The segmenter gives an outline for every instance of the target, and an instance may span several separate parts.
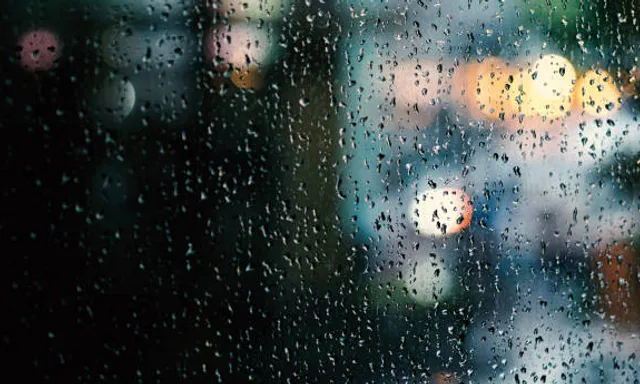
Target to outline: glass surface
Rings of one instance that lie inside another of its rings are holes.
[[[5,0],[0,6],[2,95],[0,125],[2,168],[0,224],[4,320],[1,351],[8,376],[29,382],[495,383],[637,383],[640,309],[639,235],[640,127],[638,120],[638,0],[417,0],[199,0]]]

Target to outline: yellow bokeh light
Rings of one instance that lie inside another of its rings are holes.
[[[552,54],[543,56],[532,64],[523,66],[514,77],[514,81],[512,85],[516,95],[510,99],[519,114],[527,118],[555,119],[563,117],[570,111],[573,100],[573,92],[576,81],[576,72],[572,64],[564,57]]]
[[[576,72],[572,64],[565,58],[561,56],[552,54],[544,56],[535,62],[533,66],[532,83],[535,88],[535,93],[548,99],[553,100],[564,100],[570,97],[573,91],[576,78]]]
[[[583,112],[595,117],[605,117],[617,111],[621,105],[620,103],[621,93],[616,86],[611,75],[602,69],[590,70],[578,79],[575,91],[575,97],[577,105]]]

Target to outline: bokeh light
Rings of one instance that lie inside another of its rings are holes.
[[[526,63],[514,78],[513,87],[518,96],[511,98],[512,105],[518,110],[518,114],[538,122],[556,119],[566,116],[571,108],[574,85],[576,80],[576,72],[572,64],[562,56],[551,54],[542,57],[530,65]]]
[[[217,67],[219,66],[226,67],[230,66],[237,69],[265,65],[272,58],[273,52],[273,44],[272,39],[265,29],[248,24],[235,24],[222,28],[214,28],[209,31],[205,38],[205,54],[208,62]]]
[[[450,81],[443,73],[443,64],[433,61],[411,61],[402,62],[391,70],[389,74],[393,79],[393,96],[395,100],[395,114],[397,119],[404,120],[425,126],[430,125],[437,116],[441,108],[443,99],[447,100],[450,90]]]
[[[243,89],[258,89],[262,87],[264,83],[264,78],[266,74],[266,69],[261,69],[254,65],[250,65],[249,67],[241,69],[234,69],[230,76],[231,82],[237,87]]]
[[[456,74],[452,89],[453,97],[465,107],[472,119],[482,119],[487,118],[495,120],[509,118],[516,112],[509,100],[512,96],[509,85],[510,77],[513,70],[508,63],[497,57],[489,57],[479,62],[467,64],[463,69]]]
[[[608,72],[602,69],[590,70],[584,73],[578,80],[576,86],[575,96],[578,107],[588,115],[596,117],[606,117],[617,111],[621,107],[620,100],[622,95],[614,83],[613,78]]]
[[[431,384],[458,384],[459,382],[454,374],[447,372],[440,372],[433,376],[431,380]]]
[[[425,236],[432,235],[440,235],[457,233],[466,228],[470,225],[473,211],[473,208],[469,197],[465,192],[460,189],[452,188],[445,188],[443,189],[436,189],[427,191],[419,195],[417,201],[414,201],[410,209],[410,216],[417,225],[417,229],[421,235]]]
[[[52,69],[55,65],[56,61],[61,55],[62,45],[58,36],[49,30],[41,29],[26,32],[19,40],[18,45],[20,49],[19,54],[21,65],[26,69],[33,72],[38,71],[44,71]]]
[[[112,78],[110,77],[103,82],[98,99],[99,108],[107,115],[102,117],[112,121],[120,122],[132,112],[136,101],[136,92],[132,83],[125,78],[117,77]]]
[[[550,54],[542,57],[533,64],[533,72],[530,79],[534,94],[549,100],[556,100],[564,103],[570,100],[576,79],[576,72],[570,61],[563,57],[555,54]]]

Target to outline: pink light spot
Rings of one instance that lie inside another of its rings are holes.
[[[38,71],[45,71],[51,69],[55,65],[55,61],[60,57],[61,51],[61,45],[60,41],[54,33],[46,30],[35,30],[25,33],[20,39],[18,44],[21,48],[19,54],[21,65],[26,69],[33,72]]]
[[[269,54],[269,37],[263,30],[253,27],[242,25],[234,25],[231,30],[223,29],[212,29],[205,38],[205,54],[208,61],[216,66],[223,66],[232,65],[236,68],[244,68],[254,65],[259,65],[264,64]]]

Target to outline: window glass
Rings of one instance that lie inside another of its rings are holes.
[[[75,1],[7,0],[0,5],[4,54],[1,58],[3,96],[0,121],[2,168],[0,223],[5,319],[1,349],[8,367],[30,382],[108,382],[589,383],[638,383],[640,273],[638,269],[640,129],[638,121],[638,1],[518,0],[121,0]]]

